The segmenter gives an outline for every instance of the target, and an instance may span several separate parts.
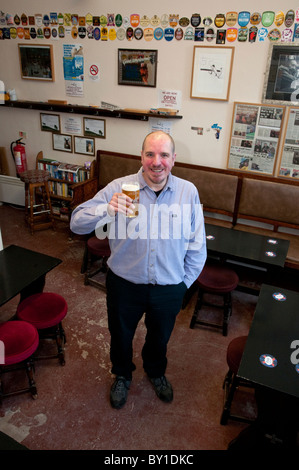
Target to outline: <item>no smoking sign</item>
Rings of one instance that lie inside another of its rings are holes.
[[[89,75],[90,79],[95,80],[99,80],[99,66],[95,64],[92,64],[89,68]]]

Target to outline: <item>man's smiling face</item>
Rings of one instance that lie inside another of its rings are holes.
[[[171,138],[163,132],[154,132],[146,137],[141,155],[141,159],[144,172],[143,175],[146,182],[153,190],[157,191],[162,189],[165,185],[169,174],[174,165],[176,155],[175,155]]]

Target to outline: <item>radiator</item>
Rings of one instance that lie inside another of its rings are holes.
[[[11,176],[0,175],[0,202],[8,203],[21,206],[25,206],[25,195],[24,184],[19,178]]]

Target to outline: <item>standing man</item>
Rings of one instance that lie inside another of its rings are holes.
[[[109,270],[107,276],[107,298],[108,324],[111,337],[110,354],[112,365],[112,372],[116,377],[110,392],[110,402],[114,408],[121,408],[126,402],[134,368],[132,343],[137,326],[144,313],[147,332],[142,352],[143,366],[159,398],[165,402],[171,402],[173,398],[172,386],[165,376],[167,364],[167,345],[175,324],[176,317],[180,310],[185,292],[198,277],[206,261],[206,245],[203,216],[197,189],[192,183],[172,175],[171,170],[174,165],[176,155],[174,143],[171,136],[161,131],[157,131],[149,134],[144,140],[141,155],[142,167],[137,174],[118,178],[110,183],[90,200],[82,204],[73,211],[70,230],[81,235],[95,231],[99,238],[103,237],[103,226],[107,223],[111,255],[108,261]],[[130,182],[133,178],[139,182],[140,190],[139,215],[134,218],[125,217],[133,213],[134,206],[131,199],[121,192],[122,182]]]

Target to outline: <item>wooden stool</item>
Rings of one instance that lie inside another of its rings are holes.
[[[38,332],[34,326],[24,321],[13,320],[0,324],[0,339],[4,346],[4,364],[0,363],[0,404],[3,397],[5,397],[27,392],[30,392],[33,398],[37,398],[37,392],[35,382],[33,376],[33,362],[32,355],[37,349],[39,342]],[[25,369],[28,378],[29,384],[28,388],[17,389],[8,392],[4,392],[1,376],[2,373],[13,372],[20,369]]]
[[[241,336],[233,339],[229,344],[227,350],[227,362],[229,369],[227,373],[223,384],[224,394],[224,403],[223,410],[220,422],[222,425],[226,425],[229,419],[247,423],[254,421],[248,418],[231,414],[231,407],[234,396],[236,389],[240,386],[251,388],[254,388],[253,384],[250,382],[237,376],[238,371],[247,340],[247,336]]]
[[[48,181],[50,177],[50,172],[43,170],[39,170],[28,170],[20,174],[20,178],[25,184],[25,219],[30,228],[32,235],[34,230],[42,229],[52,227],[54,230],[54,217],[53,217]],[[36,202],[37,198],[36,191],[39,187],[41,191],[42,204],[37,204]]]
[[[59,294],[48,292],[44,292],[29,296],[18,305],[17,312],[18,319],[25,321],[33,325],[38,331],[40,340],[45,339],[53,339],[56,341],[57,353],[49,355],[41,355],[33,357],[35,360],[42,359],[58,358],[61,365],[65,365],[64,349],[63,347],[66,340],[65,333],[62,325],[62,321],[65,317],[67,313],[68,307],[66,300]]]
[[[239,279],[236,273],[232,270],[220,264],[206,264],[196,282],[199,288],[198,298],[190,324],[190,328],[193,329],[196,324],[205,325],[211,327],[222,329],[223,336],[227,336],[228,324],[232,311],[231,292],[238,286]],[[223,319],[221,324],[212,323],[199,318],[199,312],[203,304],[206,305],[223,309]],[[213,304],[204,300],[204,294],[207,293],[223,296],[223,304]]]

